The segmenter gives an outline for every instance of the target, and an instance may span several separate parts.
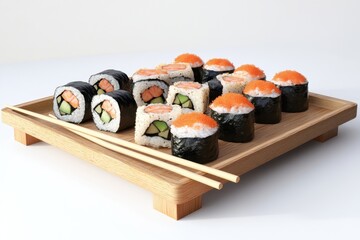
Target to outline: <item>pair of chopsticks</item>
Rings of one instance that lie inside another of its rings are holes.
[[[17,107],[8,106],[8,108],[21,113],[55,124],[61,126],[82,137],[103,147],[122,154],[139,160],[147,163],[173,172],[196,181],[220,190],[224,185],[220,182],[177,166],[167,163],[169,162],[173,163],[209,174],[233,182],[238,183],[240,179],[239,176],[220,170],[186,160],[146,147],[132,143],[122,139],[107,135],[103,133],[89,129],[73,124],[59,120],[54,117],[50,117]],[[167,161],[165,162],[157,159],[161,159]]]

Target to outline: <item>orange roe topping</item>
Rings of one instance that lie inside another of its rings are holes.
[[[144,76],[159,75],[163,74],[167,74],[167,72],[160,69],[140,69],[134,74],[136,74]]]
[[[161,66],[159,67],[162,69],[167,71],[171,71],[182,70],[186,69],[186,65],[184,64],[178,63],[174,63],[176,64],[169,64]]]
[[[173,121],[172,125],[179,128],[180,127],[184,127],[186,126],[190,127],[194,127],[195,124],[198,123],[205,125],[212,128],[216,128],[218,125],[216,121],[210,117],[202,113],[197,112],[193,112],[191,113],[183,114],[178,117],[177,119]],[[196,126],[195,129],[198,129]]]
[[[207,61],[206,65],[215,65],[219,66],[230,67],[234,68],[234,66],[229,60],[221,58],[214,58]]]
[[[192,64],[199,63],[199,65],[203,65],[203,60],[198,56],[194,54],[188,53],[184,53],[186,54],[182,54],[175,58],[175,63],[182,63],[180,62],[188,63]]]
[[[264,94],[269,94],[276,93],[281,94],[281,93],[280,89],[275,86],[276,85],[271,82],[262,80],[252,80],[254,81],[250,81],[245,87],[243,92],[246,94],[251,93],[249,92],[254,91],[257,89]]]
[[[235,72],[241,71],[245,71],[249,73],[250,75],[256,77],[254,76],[261,77],[265,75],[263,70],[262,70],[254,65],[250,64],[245,64],[235,69]]]
[[[278,81],[286,82],[289,81],[293,83],[294,84],[303,84],[307,82],[306,78],[300,73],[296,71],[290,70],[285,70],[274,75],[273,80]]]
[[[218,97],[212,102],[211,107],[223,107],[229,110],[233,107],[247,107],[254,108],[254,105],[245,97],[241,94],[235,93],[227,93],[220,96]]]

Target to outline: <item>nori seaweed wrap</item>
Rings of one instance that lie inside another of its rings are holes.
[[[233,73],[234,71],[234,66],[229,60],[220,58],[213,58],[215,59],[211,59],[204,65],[203,70],[203,78],[202,83],[207,82],[213,79],[216,79],[216,76],[220,74],[229,73]]]
[[[275,124],[281,122],[281,91],[272,83],[267,81],[259,80],[253,80],[248,83],[245,88],[244,91],[245,96],[248,98],[255,107],[255,122],[265,124]]]
[[[282,97],[282,112],[302,112],[307,110],[309,105],[308,100],[308,83],[306,78],[301,74],[295,71],[288,70],[277,73],[271,81],[280,88],[282,94],[281,99]]]
[[[137,106],[135,101],[131,93],[127,91],[123,90],[117,90],[106,94],[98,95],[94,96],[91,105],[92,109],[93,119],[98,129],[107,131],[114,132],[114,133],[127,128],[135,126],[135,121]]]
[[[117,90],[122,89],[122,90],[131,91],[131,82],[129,78],[124,72],[117,70],[112,69],[108,69],[96,74],[90,76],[89,81],[90,84],[93,85],[98,94],[102,94],[110,92]]]
[[[219,153],[218,138],[218,125],[216,121],[210,117],[204,114],[196,112],[183,114],[174,121],[171,127],[171,135],[172,133],[171,146],[172,154],[175,156],[199,163],[204,164],[217,159]]]
[[[207,82],[209,87],[210,92],[209,97],[209,101],[210,103],[217,98],[217,97],[222,95],[223,87],[221,83],[218,79],[215,78]]]
[[[184,53],[186,54],[182,54],[176,57],[174,62],[177,63],[186,63],[190,64],[191,67],[193,72],[195,81],[201,83],[202,83],[203,75],[203,60],[198,56],[194,54],[188,53]]]
[[[88,82],[74,81],[76,82],[71,82],[63,86],[57,87],[54,93],[53,106],[53,110],[56,117],[61,120],[69,122],[77,123],[81,123],[91,119],[91,101],[93,97],[97,94],[95,90]]]
[[[254,111],[254,106],[247,98],[240,94],[236,93],[227,93],[214,100],[214,101],[210,106],[210,116],[218,122],[219,126],[219,139],[230,142],[239,142],[243,143],[251,141],[254,137],[254,124],[255,120]]]

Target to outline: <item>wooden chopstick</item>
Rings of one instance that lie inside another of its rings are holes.
[[[70,129],[104,140],[118,145],[130,149],[141,152],[154,157],[158,158],[187,167],[207,173],[232,182],[238,183],[240,179],[239,176],[217,169],[182,159],[153,149],[142,146],[111,136],[105,134],[100,132],[89,129],[76,125],[69,123],[40,114],[20,108],[8,106],[10,109],[44,120],[64,127]]]

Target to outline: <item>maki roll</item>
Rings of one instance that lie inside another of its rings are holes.
[[[213,79],[216,79],[216,76],[220,74],[227,73],[233,73],[234,71],[234,66],[229,60],[221,58],[213,58],[206,62],[206,63],[203,68],[204,75],[203,78],[203,82],[207,82]]]
[[[307,110],[309,105],[308,94],[308,82],[306,78],[299,72],[290,70],[286,70],[276,74],[271,81],[280,88],[282,94],[281,99],[282,97],[282,112],[302,112]]]
[[[218,125],[216,121],[210,117],[202,113],[196,112],[183,114],[174,121],[171,127],[171,135],[172,133],[171,145],[172,155],[202,164],[210,162],[217,159],[219,153],[218,138]]]
[[[91,102],[92,98],[96,95],[96,91],[93,86],[88,83],[79,81],[74,81],[76,82],[71,82],[63,86],[58,87],[55,89],[53,103],[53,111],[56,117],[61,120],[74,123],[81,123],[91,119]]]
[[[278,88],[271,82],[260,80],[253,80],[248,83],[245,87],[243,92],[248,99],[252,102],[255,107],[255,123],[272,124],[279,123],[281,120],[281,92],[279,88]]]
[[[170,80],[170,84],[172,84],[178,81],[194,81],[194,74],[190,65],[191,64],[185,63],[174,63],[172,64],[163,64],[158,66],[157,68],[167,72],[169,75]]]
[[[89,81],[90,84],[93,85],[98,94],[102,94],[114,91],[115,90],[124,89],[122,90],[130,91],[131,85],[130,81],[127,75],[121,71],[110,69],[98,73],[90,76]]]
[[[168,92],[169,84],[170,83],[169,74],[165,71],[157,69],[139,69],[132,77],[133,83],[133,87],[132,92],[135,100],[138,106],[147,105],[153,103],[165,103]]]
[[[193,72],[195,81],[201,83],[202,83],[203,73],[203,66],[204,64],[202,59],[198,56],[194,54],[188,53],[184,53],[186,54],[182,54],[176,57],[174,62],[177,63],[186,63],[190,64],[191,67]]]
[[[156,104],[149,104],[151,105],[138,107],[136,114],[135,129],[135,143],[154,147],[165,147],[170,148],[171,144],[170,138],[171,140],[170,128],[172,121],[178,117],[181,113],[181,107],[176,105]]]
[[[219,97],[214,100],[210,106],[210,113],[211,117],[217,121],[219,125],[219,139],[230,142],[239,142],[243,143],[251,141],[254,137],[254,124],[255,120],[254,111],[255,107],[248,99],[241,94],[235,93],[226,93]]]
[[[134,126],[137,106],[135,101],[131,93],[127,91],[123,90],[117,90],[112,92],[100,95],[97,95],[93,97],[91,105],[93,119],[98,129],[115,133],[126,128]]]
[[[245,64],[235,69],[234,74],[240,75],[241,76],[245,78],[249,81],[256,80],[266,80],[266,76],[263,70],[252,64]]]
[[[170,86],[167,101],[167,103],[181,106],[182,112],[186,112],[195,111],[204,113],[207,109],[209,101],[209,88],[207,84],[208,83],[202,84],[195,82],[189,82],[181,81],[177,82]]]
[[[216,76],[216,79],[211,80],[208,82],[210,89],[210,102],[211,102],[216,98],[221,95],[225,93],[242,93],[245,86],[248,81],[247,79],[242,76],[234,74],[225,73]]]

